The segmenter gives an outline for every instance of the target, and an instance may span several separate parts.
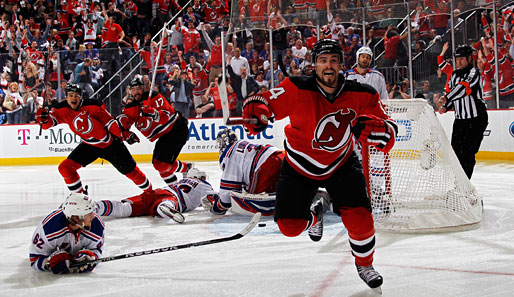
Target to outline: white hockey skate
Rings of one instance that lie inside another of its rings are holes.
[[[174,202],[168,201],[163,201],[163,202],[159,204],[157,208],[157,212],[160,216],[164,218],[168,217],[176,222],[181,224],[185,222],[185,217],[176,209],[176,205]]]
[[[312,204],[311,209],[315,214],[317,218],[317,222],[308,229],[308,234],[312,241],[317,241],[321,240],[323,233],[323,202],[322,204],[323,199],[319,199]]]
[[[382,294],[381,286],[383,282],[383,279],[381,275],[376,271],[372,265],[366,266],[360,266],[356,264],[355,263],[360,278],[374,291],[379,294]]]

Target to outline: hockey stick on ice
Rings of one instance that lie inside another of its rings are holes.
[[[148,250],[143,251],[124,254],[108,257],[100,258],[95,260],[71,264],[69,268],[73,268],[89,264],[100,263],[129,258],[146,255],[159,253],[172,251],[182,249],[212,244],[230,241],[240,239],[252,230],[256,226],[259,221],[261,217],[261,213],[257,212],[252,218],[248,225],[238,233],[234,235],[220,238],[190,243]]]

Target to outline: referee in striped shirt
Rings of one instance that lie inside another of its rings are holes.
[[[451,144],[468,178],[471,178],[475,163],[475,155],[479,150],[480,145],[483,139],[483,135],[488,123],[488,117],[486,105],[482,95],[482,88],[480,84],[480,74],[478,69],[473,67],[472,54],[472,48],[467,45],[460,45],[455,52],[455,64],[457,69],[453,71],[448,84],[447,93],[439,99],[439,113],[444,113],[450,109],[455,109],[455,118],[451,140]]]

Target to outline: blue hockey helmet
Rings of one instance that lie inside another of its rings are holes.
[[[220,154],[220,155],[229,147],[238,140],[238,138],[234,131],[228,128],[225,128],[219,132],[216,138],[216,142],[217,142]]]

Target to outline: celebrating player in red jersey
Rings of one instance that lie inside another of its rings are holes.
[[[283,163],[278,184],[274,217],[282,233],[287,236],[297,236],[307,229],[312,240],[317,241],[322,237],[323,219],[322,200],[312,201],[319,187],[326,188],[332,200],[333,212],[340,216],[348,231],[350,244],[359,275],[369,287],[379,290],[383,280],[381,276],[372,266],[375,243],[375,233],[371,207],[361,164],[353,150],[352,136],[357,137],[361,143],[374,146],[381,151],[389,151],[393,146],[397,127],[387,116],[381,104],[378,93],[371,87],[354,81],[348,81],[339,73],[342,68],[343,54],[341,46],[334,40],[324,39],[317,42],[312,51],[312,61],[315,66],[314,76],[299,76],[286,78],[279,86],[259,95],[250,96],[243,103],[243,117],[248,118],[257,118],[257,124],[250,123],[244,124],[251,134],[255,134],[265,129],[272,115],[278,120],[289,117],[290,123],[285,128],[286,139],[285,144],[286,157]]]
[[[149,93],[144,91],[144,83],[140,75],[136,75],[130,84],[132,94],[135,100],[127,104],[118,119],[125,131],[128,131],[133,124],[145,136],[152,142],[157,141],[153,153],[153,165],[165,182],[169,185],[177,180],[175,172],[184,173],[192,167],[192,164],[188,164],[177,160],[178,155],[186,142],[189,134],[187,118],[175,110],[162,95],[154,91],[148,101]]]
[[[150,182],[137,166],[133,158],[121,139],[126,139],[127,143],[132,144],[139,141],[136,135],[128,131],[122,132],[118,123],[105,108],[102,103],[94,100],[82,100],[82,92],[79,86],[74,84],[67,84],[66,89],[66,100],[60,103],[48,112],[46,109],[40,108],[37,112],[37,121],[44,130],[65,122],[75,134],[81,137],[81,142],[59,166],[59,170],[71,192],[82,193],[83,189],[77,170],[88,165],[97,159],[102,158],[108,161],[121,173],[129,178],[142,190],[152,189]]]

